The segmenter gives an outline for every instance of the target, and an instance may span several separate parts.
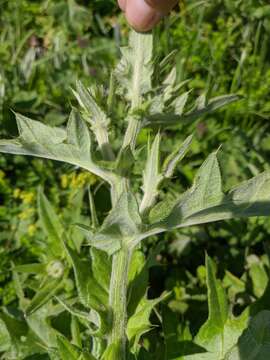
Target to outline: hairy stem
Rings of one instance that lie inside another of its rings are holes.
[[[109,345],[114,344],[118,350],[118,355],[117,360],[126,360],[126,338],[127,316],[127,298],[128,276],[128,271],[130,262],[131,254],[130,249],[123,248],[113,255],[112,268],[111,280],[110,287],[110,306],[112,313],[112,326],[111,333],[109,339]]]

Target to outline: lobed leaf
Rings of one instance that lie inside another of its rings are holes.
[[[127,336],[129,340],[132,353],[136,353],[138,350],[139,341],[142,335],[146,333],[151,330],[152,326],[150,322],[150,316],[155,306],[162,301],[166,299],[170,295],[167,293],[165,293],[157,299],[149,300],[144,297],[140,302],[134,314],[129,318],[127,326]]]
[[[155,215],[151,217],[161,221],[152,225],[149,230],[142,238],[151,234],[162,232],[169,229],[184,227],[239,217],[266,216],[270,215],[270,172],[267,171],[237,186],[226,194],[222,192],[221,176],[218,161],[215,152],[208,157],[199,170],[195,178],[192,188],[182,195],[182,197],[173,204],[161,203],[156,205],[162,210],[155,210]],[[164,206],[166,216],[161,217]]]
[[[65,162],[85,169],[110,182],[112,181],[107,171],[96,166],[92,160],[90,149],[91,145],[89,131],[83,120],[79,118],[72,110],[68,123],[67,129],[63,129],[47,126],[38,121],[33,120],[16,113],[16,117],[19,133],[19,137],[15,140],[0,140],[0,152],[22,155],[28,155]]]

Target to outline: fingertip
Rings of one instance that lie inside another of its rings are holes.
[[[150,6],[143,0],[128,0],[126,3],[126,9],[125,13],[127,20],[132,27],[137,31],[141,32],[145,32],[150,30],[159,22],[162,17],[162,14]]]
[[[118,4],[121,10],[125,12],[126,6],[126,0],[118,0]]]

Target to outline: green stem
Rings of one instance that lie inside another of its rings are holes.
[[[131,256],[131,252],[129,249],[123,248],[113,255],[112,266],[112,270],[110,288],[110,305],[112,317],[112,324],[111,333],[109,339],[109,346],[113,344],[118,350],[117,355],[117,360],[126,360],[126,351],[127,353],[126,344],[127,340],[126,338],[127,316],[127,298],[128,276],[128,272],[130,261]]]

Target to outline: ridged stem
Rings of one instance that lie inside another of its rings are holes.
[[[127,350],[126,346],[127,342],[126,336],[127,318],[127,298],[128,276],[128,271],[131,257],[131,253],[127,248],[123,248],[113,255],[112,266],[111,280],[110,287],[110,302],[111,316],[112,326],[110,335],[109,340],[109,346],[113,344],[117,350],[117,360],[126,360],[126,354]]]

